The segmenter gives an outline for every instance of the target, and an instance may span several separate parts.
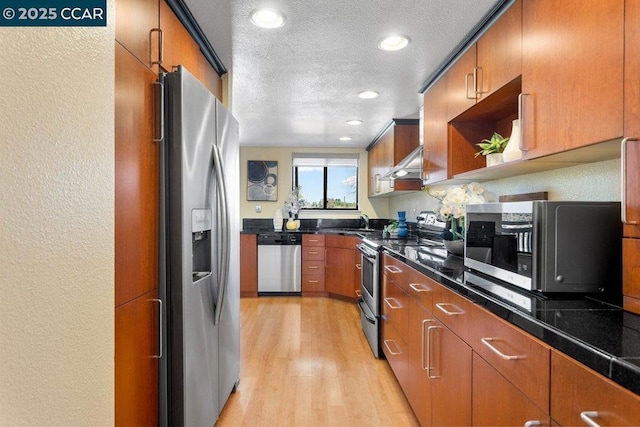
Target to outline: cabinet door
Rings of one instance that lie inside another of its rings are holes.
[[[522,1],[518,1],[477,41],[477,85],[479,100],[487,97],[519,76],[522,72]]]
[[[429,311],[422,307],[413,299],[409,305],[409,328],[408,343],[409,349],[408,376],[410,380],[405,391],[408,400],[417,418],[422,426],[426,426],[431,425],[431,404],[432,398],[431,387],[426,367],[427,359],[427,339],[426,335],[427,327],[432,325],[433,317]]]
[[[473,357],[473,412],[472,417],[473,425],[484,426],[540,425],[545,426],[550,426],[550,417],[501,375],[487,362],[474,352]]]
[[[424,95],[423,105],[424,161],[424,178],[428,183],[432,183],[444,180],[448,178],[448,134],[447,129],[448,125],[447,112],[447,83],[448,75],[443,75]]]
[[[472,350],[469,346],[440,322],[434,320],[433,325],[427,327],[427,341],[429,345],[427,359],[427,368],[431,372],[432,414],[432,424],[438,426],[462,426],[471,425]]]
[[[525,95],[523,101],[523,144],[528,150],[524,158],[532,158],[620,137],[623,133],[623,58],[624,0],[613,0],[601,2],[591,1],[526,0],[523,4],[523,58],[522,91]]]
[[[157,59],[158,53],[152,51],[151,37],[153,29],[157,29],[159,25],[159,0],[116,0],[115,39],[144,64],[148,67],[151,67],[151,61]],[[157,44],[153,43],[153,49],[157,48]]]
[[[625,174],[626,184],[625,195],[626,203],[624,207],[627,219],[640,224],[640,81],[640,27],[640,0],[626,0],[625,5],[625,53],[624,72],[625,76],[624,97],[624,136],[635,139],[627,142],[623,170]],[[640,225],[626,225],[624,230],[627,237],[640,237]]]
[[[447,72],[448,80],[448,87],[447,91],[448,95],[447,113],[446,122],[450,121],[472,106],[476,104],[476,97],[474,81],[474,69],[476,66],[476,46],[475,44],[469,48]]]
[[[257,281],[258,277],[257,268],[257,235],[253,234],[241,234],[240,239],[240,251],[242,255],[240,258],[240,289],[241,297],[253,297],[257,296]]]
[[[149,426],[158,425],[158,359],[154,357],[159,355],[158,328],[159,304],[154,300],[157,296],[156,290],[128,302],[115,310],[115,424],[119,426]]]
[[[115,52],[115,231],[115,303],[116,307],[157,287],[158,256],[159,196],[159,153],[158,144],[153,142],[154,107],[154,84],[157,76],[118,43],[116,43]]]
[[[556,351],[552,351],[551,358],[551,417],[561,425],[585,425],[583,417],[591,418],[596,425],[607,426],[640,425],[640,397],[581,364]]]
[[[332,247],[326,249],[325,285],[328,292],[354,299],[356,298],[354,290],[357,286],[356,279],[358,271],[354,262],[355,254],[354,256],[355,249],[336,248]]]
[[[624,309],[640,314],[640,239],[634,238],[623,238],[623,283]]]
[[[166,70],[170,71],[174,66],[183,65],[191,73],[219,99],[222,99],[222,81],[205,58],[197,44],[164,0],[160,0],[160,24],[163,34],[163,44],[162,67]]]

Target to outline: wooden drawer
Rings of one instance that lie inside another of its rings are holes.
[[[301,284],[303,292],[321,292],[325,291],[325,279],[323,275],[313,275],[303,274],[302,277],[302,284]]]
[[[561,353],[554,350],[551,354],[551,417],[561,425],[587,425],[581,416],[588,416],[598,425],[605,426],[640,425],[640,397],[574,360]]]
[[[409,296],[419,302],[422,306],[428,310],[432,310],[432,305],[433,295],[440,285],[428,277],[409,267],[410,270],[408,274],[408,281],[406,285],[405,290]]]
[[[406,340],[408,338],[409,306],[409,296],[401,290],[397,285],[385,279],[383,283],[381,306],[382,317],[386,322],[394,327],[402,338]]]
[[[473,334],[473,324],[475,321],[474,317],[475,313],[482,310],[470,301],[439,284],[434,281],[431,283],[435,288],[432,301],[433,305],[432,309],[434,316],[438,319],[466,342],[470,344]]]
[[[325,235],[317,234],[303,234],[302,239],[302,243],[303,247],[308,246],[317,246],[324,247],[325,245]]]
[[[399,334],[397,330],[384,319],[382,321],[382,338],[381,347],[386,358],[401,386],[406,386],[407,382],[409,356],[408,351],[408,347],[405,341]]]
[[[324,270],[325,266],[324,261],[303,261],[302,264],[302,268],[301,275],[324,275]]]
[[[473,339],[470,343],[473,349],[499,372],[526,395],[543,410],[548,413],[549,407],[550,347],[512,325],[485,310],[477,309],[474,318]]]
[[[310,247],[302,247],[302,261],[325,261],[325,250],[321,247],[317,247],[314,246]]]
[[[360,239],[356,236],[334,235],[325,235],[325,247],[331,247],[349,249],[355,249],[355,246],[359,243]]]

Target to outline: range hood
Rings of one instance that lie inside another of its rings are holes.
[[[423,161],[423,147],[421,144],[402,160],[386,174],[379,179],[387,181],[398,179],[422,179]]]

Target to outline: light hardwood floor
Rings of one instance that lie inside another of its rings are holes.
[[[375,359],[360,328],[359,315],[355,304],[327,298],[264,297],[241,299],[241,349],[242,359],[239,388],[229,399],[216,426],[220,427],[246,425],[251,426],[418,426],[417,422],[387,362]]]

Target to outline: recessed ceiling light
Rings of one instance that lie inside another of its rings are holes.
[[[378,47],[382,50],[389,51],[396,51],[402,49],[408,45],[410,41],[408,37],[401,35],[392,35],[383,39],[378,43]]]
[[[363,123],[363,121],[361,120],[353,119],[355,120],[351,120],[347,121],[347,124],[350,125],[359,125]]]
[[[253,24],[262,28],[269,28],[269,29],[281,27],[284,23],[284,15],[277,10],[270,8],[259,8],[252,11],[250,15],[250,18]]]
[[[371,99],[375,98],[379,96],[379,93],[375,91],[363,91],[359,93],[358,92],[358,96],[363,99]]]
[[[342,141],[351,141],[352,139],[351,137],[345,136],[344,137],[340,137],[339,140]]]

